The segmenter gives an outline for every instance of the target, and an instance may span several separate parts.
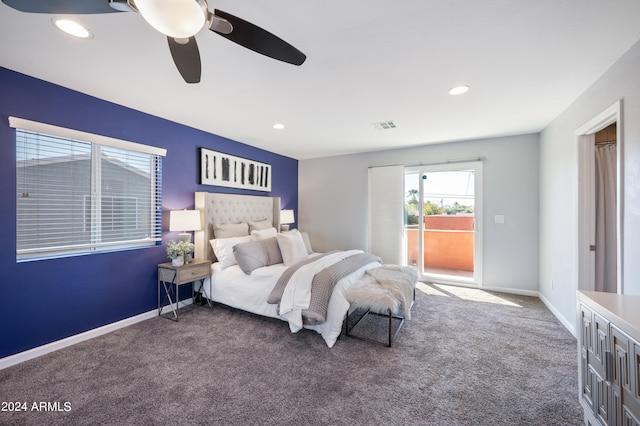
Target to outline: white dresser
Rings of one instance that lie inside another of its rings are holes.
[[[640,425],[640,296],[634,296],[585,291],[577,291],[579,337],[578,338],[579,372],[579,398],[584,411],[586,425]]]

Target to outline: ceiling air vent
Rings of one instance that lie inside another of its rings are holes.
[[[376,130],[383,130],[396,128],[396,127],[395,123],[391,120],[387,121],[385,121],[374,123],[372,123],[372,124]]]

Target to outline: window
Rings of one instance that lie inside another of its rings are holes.
[[[155,245],[161,238],[161,183],[162,158],[167,151],[152,147],[10,117],[10,125],[16,129],[16,157],[17,207],[16,214],[17,236],[17,260],[26,260]]]

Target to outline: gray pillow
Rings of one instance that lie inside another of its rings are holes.
[[[249,221],[248,223],[249,229],[250,231],[257,230],[262,230],[267,229],[273,227],[273,225],[271,221],[264,219],[266,220],[256,221]]]
[[[227,238],[240,237],[249,235],[249,228],[247,223],[240,223],[236,224],[214,224],[213,227],[214,235],[216,239]]]
[[[233,248],[234,255],[239,266],[244,273],[249,275],[252,271],[261,267],[268,266],[283,262],[276,236],[268,239],[237,244]]]

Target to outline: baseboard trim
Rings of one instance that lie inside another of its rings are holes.
[[[553,306],[548,299],[547,300],[541,292],[538,295],[539,298],[546,306],[552,313],[570,333],[576,338],[575,325],[573,322],[568,320]]]
[[[499,287],[480,285],[473,283],[469,283],[462,281],[458,281],[436,280],[431,279],[427,280],[418,280],[426,284],[445,285],[460,287],[470,288],[479,290],[483,291],[487,291],[511,294],[515,294],[527,296],[538,297],[538,291],[513,288]]]
[[[527,296],[538,297],[539,295],[538,291],[530,290],[519,289],[499,287],[482,286],[478,289],[482,290],[496,292],[521,295]]]
[[[22,352],[2,358],[0,360],[0,370],[46,354],[114,331],[158,316],[158,309],[153,310],[109,324],[53,342]],[[192,299],[180,300],[180,307],[192,304]],[[162,308],[161,314],[171,312],[171,305],[167,305]]]

